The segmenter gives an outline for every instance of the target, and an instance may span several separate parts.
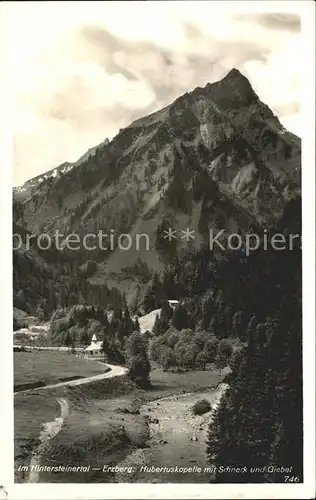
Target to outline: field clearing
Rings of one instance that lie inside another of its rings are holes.
[[[218,385],[225,375],[225,370],[200,371],[181,373],[164,372],[160,370],[154,370],[151,374],[152,389],[147,390],[129,387],[120,394],[105,391],[98,394],[83,387],[74,387],[72,391],[72,407],[70,415],[63,429],[52,442],[50,447],[42,460],[42,464],[58,466],[64,463],[69,463],[100,468],[105,464],[115,465],[119,463],[136,450],[146,448],[146,442],[149,436],[149,427],[141,412],[144,404],[155,402],[159,403],[159,399],[177,395],[182,396],[186,393],[192,393],[192,401],[196,400],[194,394]],[[71,482],[75,483],[100,482],[104,483],[111,482],[115,479],[111,474],[100,471],[91,471],[87,473],[63,474],[53,474],[44,472],[40,474],[40,482]],[[205,445],[200,442],[200,447]],[[201,453],[196,449],[197,454]]]
[[[18,395],[14,399],[14,451],[16,468],[20,465],[24,465],[29,463],[31,452],[39,443],[39,437],[43,422],[53,421],[60,413],[60,408],[55,397],[49,396],[43,392],[42,394]],[[20,480],[24,481],[26,478],[23,473],[20,473]]]
[[[65,426],[69,432],[63,432],[62,446],[67,449],[67,442],[75,443],[77,452],[80,453],[80,442],[83,442],[83,449],[87,451],[90,444],[95,447],[94,436],[99,436],[100,440],[105,434],[105,439],[109,438],[108,434],[112,435],[113,427],[116,434],[119,430],[117,424],[111,425],[111,420],[117,421],[117,414],[108,420],[106,412],[98,412],[94,423],[92,417],[92,428],[86,423],[90,421],[89,416],[94,417],[93,404],[97,398],[107,399],[115,394],[133,390],[135,386],[125,377],[114,377],[89,383],[85,386],[71,386],[52,388],[42,391],[33,390],[27,393],[17,393],[14,398],[14,441],[15,463],[15,482],[25,482],[28,474],[18,471],[18,467],[29,465],[32,452],[39,443],[39,437],[43,424],[47,422],[52,422],[55,418],[60,416],[60,408],[56,398],[66,398],[70,408],[70,414]],[[60,478],[59,474],[55,477],[50,474],[49,481]],[[118,445],[120,440],[120,433],[118,432]],[[114,434],[113,443],[117,439]],[[54,458],[49,456],[49,462]],[[62,456],[61,462],[64,463]]]
[[[67,377],[87,377],[100,374],[104,372],[104,366],[94,360],[90,359],[77,358],[75,355],[61,352],[51,351],[38,351],[34,352],[14,352],[14,385],[42,382],[46,385],[56,383]]]
[[[198,393],[220,383],[225,375],[225,370],[212,370],[181,373],[164,372],[153,367],[151,375],[152,388],[148,390],[139,389],[134,386],[127,377],[119,377],[91,383],[87,386],[61,387],[41,392],[32,391],[26,394],[16,394],[15,399],[15,468],[17,482],[22,482],[26,479],[17,471],[18,465],[27,465],[39,435],[43,423],[51,421],[60,414],[60,409],[55,398],[62,397],[69,403],[70,413],[61,432],[53,440],[42,460],[41,465],[61,465],[66,464],[100,466],[107,464],[115,465],[123,460],[135,450],[146,446],[149,428],[143,417],[139,412],[144,404],[175,395],[184,395],[184,393]],[[106,473],[90,470],[89,473],[62,474],[40,473],[40,482],[105,482],[113,481],[114,477]]]

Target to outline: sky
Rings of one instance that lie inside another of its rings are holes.
[[[90,148],[107,138],[111,139],[119,130],[135,119],[146,115],[167,105],[180,95],[195,88],[220,79],[233,67],[238,68],[249,80],[262,101],[269,105],[285,127],[301,136],[302,124],[300,109],[300,65],[302,58],[301,22],[297,7],[301,2],[232,2],[196,1],[59,2],[5,2],[1,4],[0,52],[10,99],[10,115],[14,147],[13,184],[17,185],[66,161],[74,162]]]

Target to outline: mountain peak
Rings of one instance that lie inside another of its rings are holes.
[[[258,96],[253,89],[248,79],[237,69],[233,68],[220,80],[212,83],[208,83],[205,88],[208,97],[221,107],[224,108],[237,108],[250,105],[252,103],[258,100]]]
[[[224,78],[233,77],[238,77],[243,76],[241,77],[245,78],[240,71],[236,68],[232,68],[227,74]]]
[[[251,84],[245,75],[242,74],[238,69],[234,68],[232,68],[221,81],[222,82],[231,82],[231,84],[240,86],[244,86],[244,88],[251,88],[253,91]]]

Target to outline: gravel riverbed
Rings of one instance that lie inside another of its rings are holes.
[[[205,442],[212,414],[228,385],[222,383],[217,388],[163,398],[146,404],[141,407],[140,414],[148,421],[150,429],[150,437],[145,448],[137,449],[117,465],[122,469],[115,474],[115,482],[165,483],[169,482],[206,483],[212,479],[210,472],[203,470],[211,465],[207,462]],[[200,399],[208,399],[212,406],[212,410],[200,416],[193,415],[192,406]],[[192,472],[183,472],[187,468],[192,468]],[[154,471],[155,468],[167,468],[164,470]]]

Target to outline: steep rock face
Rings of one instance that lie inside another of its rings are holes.
[[[110,141],[106,140],[98,146],[89,150],[76,164],[64,164],[45,175],[31,180],[14,192],[14,217],[16,222],[32,232],[52,232],[58,229],[65,234],[115,230],[116,235],[122,232],[132,235],[147,233],[152,244],[149,251],[144,248],[123,252],[118,250],[95,255],[96,259],[100,262],[96,279],[106,282],[111,278],[122,283],[122,268],[133,265],[138,258],[152,269],[159,269],[165,260],[157,248],[157,230],[164,220],[174,229],[190,229],[195,231],[194,247],[201,245],[209,228],[243,232],[256,225],[271,225],[279,218],[287,202],[300,192],[300,139],[285,130],[269,108],[261,102],[248,81],[239,71],[234,69],[222,80],[185,94],[165,108],[132,123]],[[177,241],[177,250],[186,249],[189,244]]]

